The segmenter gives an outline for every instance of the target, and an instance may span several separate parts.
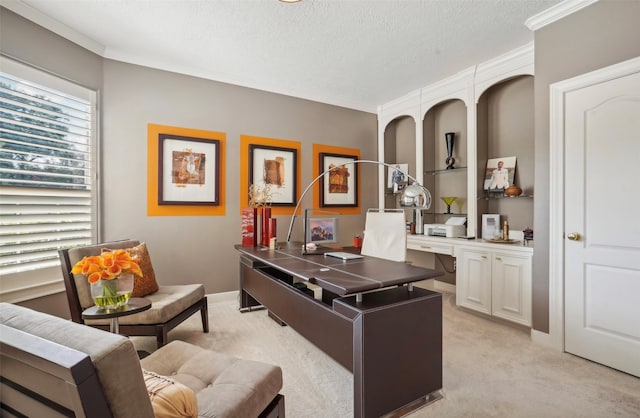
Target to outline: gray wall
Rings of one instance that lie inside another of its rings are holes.
[[[174,283],[203,282],[208,293],[236,290],[238,286],[238,255],[232,246],[240,242],[240,201],[239,190],[240,134],[302,141],[302,154],[299,158],[302,175],[301,191],[312,179],[312,143],[319,143],[360,149],[362,159],[376,159],[376,115],[342,108],[109,60],[105,60],[104,70],[103,119],[103,223],[104,240],[134,237],[147,241],[155,269],[161,272],[161,280]],[[225,132],[226,136],[226,216],[147,216],[146,189],[147,123]],[[341,215],[339,234],[342,245],[350,245],[352,236],[364,230],[364,215]],[[362,213],[369,207],[377,207],[377,181],[360,181],[360,196]],[[290,216],[278,216],[278,239],[285,240]],[[377,165],[360,165],[361,180],[376,177]],[[302,240],[302,223],[298,219],[293,239]],[[305,207],[312,207],[310,192],[305,199]]]
[[[362,159],[377,159],[377,115],[348,109],[104,59],[42,28],[4,8],[0,8],[0,45],[2,53],[32,64],[101,92],[101,126],[102,241],[131,237],[147,241],[158,279],[162,283],[204,283],[208,294],[238,289],[238,256],[232,245],[240,242],[239,138],[242,134],[300,141],[303,149],[299,158],[302,177],[301,191],[315,176],[312,172],[312,143],[318,143],[360,149]],[[226,132],[226,216],[176,216],[148,217],[146,206],[147,173],[147,123]],[[352,236],[363,231],[366,207],[377,207],[377,166],[361,165],[360,202],[362,215],[344,215],[340,217],[341,244],[350,244]],[[61,293],[23,303],[32,308],[67,317],[66,301]],[[278,216],[278,239],[285,240],[290,217]],[[302,239],[301,223],[298,219],[292,239]],[[312,197],[310,192],[305,199],[305,207],[311,207]]]
[[[640,55],[640,26],[637,21],[640,14],[640,2],[620,0],[601,0],[586,8],[535,32],[535,188],[534,221],[535,244],[533,294],[533,328],[540,331],[549,332],[549,283],[548,279],[549,267],[549,133],[549,88],[550,84],[636,57]]]

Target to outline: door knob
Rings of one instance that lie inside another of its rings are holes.
[[[567,235],[567,237],[568,239],[574,241],[579,241],[581,237],[579,233],[575,232],[572,232]]]

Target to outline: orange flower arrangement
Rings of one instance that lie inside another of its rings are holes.
[[[70,273],[77,274],[81,273],[86,276],[89,283],[97,283],[100,279],[109,280],[117,278],[122,272],[130,272],[140,277],[143,275],[136,259],[131,257],[128,251],[122,249],[118,249],[113,251],[104,251],[101,255],[95,256],[88,256],[77,262],[72,269]]]

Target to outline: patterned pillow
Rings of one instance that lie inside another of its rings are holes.
[[[158,285],[156,281],[155,275],[149,254],[145,243],[144,242],[133,248],[128,248],[127,250],[132,257],[136,257],[143,274],[143,277],[135,277],[134,282],[134,286],[131,297],[143,297],[158,291]]]
[[[194,391],[188,387],[170,378],[149,371],[143,370],[143,374],[148,393],[153,407],[155,418],[173,418],[182,417],[197,418],[198,414],[197,400]]]

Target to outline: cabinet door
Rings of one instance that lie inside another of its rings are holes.
[[[532,296],[531,283],[531,256],[513,255],[508,253],[494,252],[492,271],[493,275],[492,286],[492,307],[493,315],[505,319],[525,325],[531,326],[531,300]]]
[[[471,249],[461,249],[457,262],[456,293],[456,303],[461,306],[491,315],[491,272],[490,253],[486,251]]]

